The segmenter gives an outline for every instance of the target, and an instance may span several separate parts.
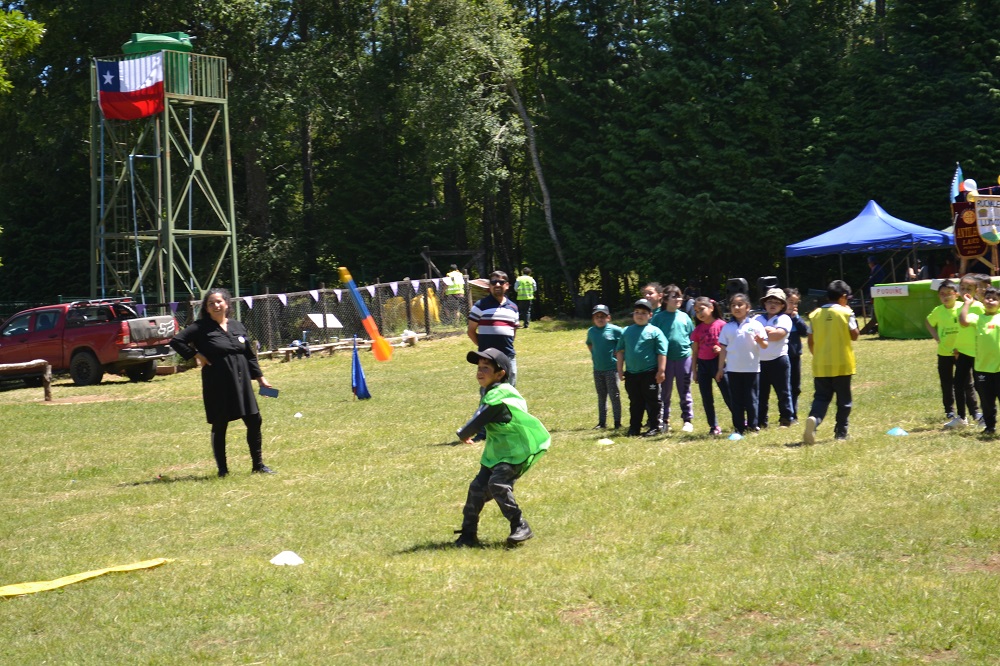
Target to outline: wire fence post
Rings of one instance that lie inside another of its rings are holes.
[[[430,335],[430,305],[429,300],[430,282],[424,286],[423,293],[423,303],[425,331],[426,335]]]

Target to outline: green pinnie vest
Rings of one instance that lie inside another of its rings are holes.
[[[486,437],[484,450],[480,461],[482,465],[491,468],[499,463],[522,464],[521,474],[525,473],[541,456],[549,448],[551,440],[549,433],[538,419],[528,413],[525,400],[509,383],[503,382],[489,390],[483,398],[483,403],[493,406],[502,403],[509,408],[512,418],[509,423],[487,423],[486,428]]]

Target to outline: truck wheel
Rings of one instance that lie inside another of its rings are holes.
[[[126,376],[133,382],[146,382],[150,381],[156,376],[157,364],[157,360],[150,360],[150,361],[126,367],[125,372]]]
[[[70,365],[70,374],[74,383],[81,386],[97,384],[103,379],[104,370],[95,355],[89,351],[82,351],[77,353],[72,357]]]

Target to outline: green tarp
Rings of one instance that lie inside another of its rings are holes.
[[[930,311],[940,303],[936,289],[932,289],[932,283],[935,287],[940,281],[925,280],[912,282],[886,284],[877,286],[907,293],[902,296],[874,296],[874,310],[878,325],[878,332],[881,337],[899,339],[927,339],[931,337],[925,326],[925,320]]]

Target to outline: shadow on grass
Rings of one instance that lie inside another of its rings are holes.
[[[472,551],[479,550],[505,550],[518,548],[520,546],[509,546],[505,540],[494,542],[490,542],[480,541],[479,546],[463,547],[457,547],[454,542],[449,540],[440,542],[428,542],[417,544],[397,552],[396,554],[400,555],[431,551],[466,550]]]
[[[119,484],[119,487],[131,487],[147,485],[154,485],[181,482],[201,482],[218,479],[218,475],[214,473],[200,476],[194,475],[188,475],[173,477],[161,475],[149,480],[125,483]]]

